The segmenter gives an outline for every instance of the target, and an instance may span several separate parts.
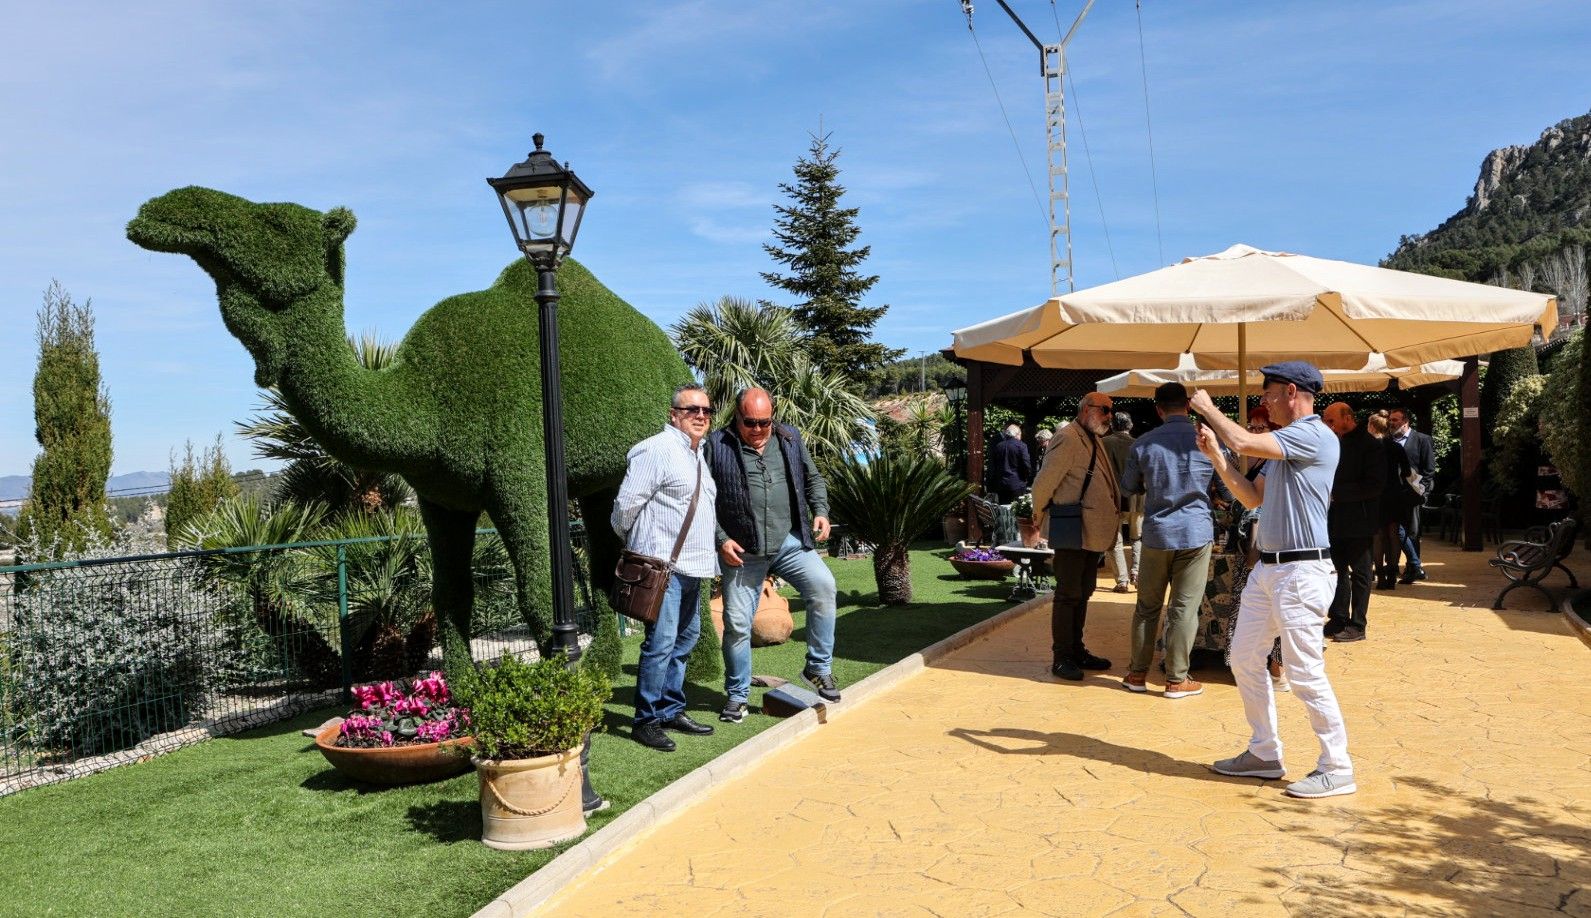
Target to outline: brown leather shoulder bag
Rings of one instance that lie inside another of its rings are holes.
[[[610,594],[610,604],[618,613],[647,624],[655,624],[658,619],[661,606],[674,566],[682,550],[696,511],[702,483],[701,457],[696,456],[697,482],[683,525],[673,547],[671,557],[666,561],[626,549],[621,552],[615,571],[615,581]]]

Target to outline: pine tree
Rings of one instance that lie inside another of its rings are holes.
[[[109,397],[101,380],[94,340],[94,319],[90,301],[77,306],[58,281],[51,282],[37,316],[37,335],[40,351],[34,382],[35,435],[43,450],[32,466],[31,495],[19,514],[18,534],[24,544],[32,544],[45,556],[56,557],[82,549],[92,536],[108,536],[111,529],[105,494],[112,456]]]
[[[766,253],[792,273],[763,272],[763,280],[801,299],[791,308],[809,335],[808,344],[813,362],[821,369],[839,374],[863,389],[873,382],[884,365],[905,352],[871,341],[871,330],[889,307],[862,307],[861,298],[878,282],[878,275],[861,275],[857,268],[870,255],[870,246],[851,247],[861,232],[855,221],[860,209],[839,207],[845,189],[837,183],[839,149],[828,148],[829,135],[813,135],[807,157],[799,158],[794,168],[795,184],[781,183],[779,188],[790,200],[790,205],[774,205],[777,215],[773,231],[778,245],[764,244]]]

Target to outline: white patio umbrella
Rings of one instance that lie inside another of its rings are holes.
[[[1190,390],[1202,388],[1214,395],[1239,395],[1237,372],[1232,370],[1202,370],[1197,367],[1191,355],[1184,355],[1177,369],[1134,369],[1099,380],[1095,387],[1101,392],[1118,397],[1152,397],[1159,386],[1169,382],[1180,382]],[[1355,370],[1322,370],[1326,393],[1386,391],[1395,380],[1403,391],[1431,383],[1457,379],[1463,371],[1463,363],[1455,360],[1434,361],[1415,367],[1387,367],[1383,355],[1376,354],[1362,368]],[[1262,387],[1263,379],[1257,369],[1247,372],[1246,390],[1255,391]]]
[[[1180,264],[1053,298],[1038,306],[954,331],[953,351],[961,357],[1017,366],[1029,355],[1040,366],[1055,368],[1178,368],[1183,354],[1191,355],[1199,368],[1229,370],[1293,359],[1306,360],[1323,369],[1359,369],[1379,352],[1389,366],[1400,367],[1524,346],[1537,334],[1550,334],[1558,320],[1553,296],[1236,245],[1219,254],[1186,259]]]
[[[1050,368],[1178,368],[1185,354],[1201,369],[1236,370],[1287,360],[1305,360],[1322,369],[1360,369],[1378,352],[1389,366],[1401,367],[1525,346],[1536,335],[1549,335],[1557,323],[1556,299],[1552,296],[1301,255],[1264,251],[1240,244],[1214,255],[1187,258],[1180,264],[1053,298],[1038,306],[954,331],[952,350],[960,357],[1017,366],[1027,358]],[[1237,386],[1245,398],[1248,381],[1245,373]]]

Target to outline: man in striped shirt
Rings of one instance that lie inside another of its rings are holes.
[[[631,551],[668,560],[689,516],[689,525],[656,622],[647,626],[638,664],[633,735],[639,743],[661,751],[673,751],[677,746],[664,730],[696,735],[713,734],[713,727],[694,721],[685,714],[684,680],[687,662],[700,632],[699,606],[701,581],[717,574],[714,507],[716,490],[702,442],[711,424],[712,406],[703,386],[693,383],[678,387],[672,400],[669,423],[661,432],[640,442],[628,452],[626,474],[612,511],[611,524]]]

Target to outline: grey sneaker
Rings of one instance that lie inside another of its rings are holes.
[[[1280,762],[1263,760],[1246,750],[1238,756],[1217,761],[1210,766],[1212,770],[1223,775],[1245,777],[1258,777],[1268,779],[1276,779],[1285,776],[1285,770]]]
[[[729,701],[719,713],[719,721],[727,723],[741,723],[748,713],[748,704],[743,701]]]
[[[1356,793],[1356,786],[1353,774],[1341,775],[1332,775],[1317,770],[1311,772],[1302,780],[1289,785],[1284,789],[1287,795],[1300,798],[1319,798]]]
[[[802,674],[803,678],[821,698],[830,703],[838,703],[841,699],[841,694],[838,689],[836,680],[831,673],[817,673],[810,670],[804,670]]]

